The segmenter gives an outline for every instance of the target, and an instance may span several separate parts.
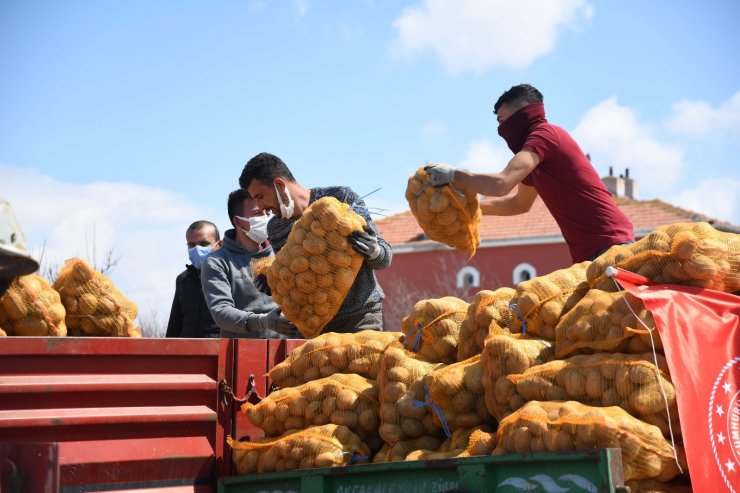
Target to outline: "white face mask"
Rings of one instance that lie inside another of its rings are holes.
[[[280,209],[281,217],[288,219],[292,217],[294,213],[295,205],[293,200],[287,187],[285,189],[285,193],[287,197],[288,202],[287,206],[283,203],[280,192],[276,184],[274,186],[279,204],[280,204]]]
[[[267,224],[272,216],[266,215],[262,215],[248,218],[237,216],[237,218],[250,224],[249,230],[240,230],[249,238],[260,245],[267,240]]]

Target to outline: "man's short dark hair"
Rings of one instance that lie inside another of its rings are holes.
[[[187,229],[186,233],[192,231],[197,231],[205,227],[212,226],[215,232],[215,237],[216,241],[220,241],[220,234],[218,229],[216,225],[210,221],[204,220],[199,220],[192,223]]]
[[[543,96],[539,90],[528,84],[519,84],[521,85],[514,86],[502,94],[494,105],[494,113],[497,113],[502,104],[506,104],[516,110],[517,110],[529,104],[539,102],[543,102]]]
[[[227,208],[230,221],[232,221],[233,216],[242,215],[243,205],[244,201],[252,198],[250,194],[244,189],[237,189],[230,193],[228,197],[227,204]]]
[[[278,157],[270,153],[262,152],[249,160],[246,164],[239,179],[239,184],[243,189],[247,188],[254,179],[266,185],[272,184],[275,178],[281,178],[289,182],[295,182],[295,179],[286,164]]]

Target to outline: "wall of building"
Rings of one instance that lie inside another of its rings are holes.
[[[386,330],[400,330],[400,319],[409,313],[416,302],[423,299],[454,296],[470,301],[477,292],[483,289],[492,290],[505,286],[514,287],[513,273],[517,267],[526,264],[534,268],[534,276],[540,276],[573,265],[566,243],[541,244],[479,248],[474,257],[469,260],[467,255],[449,249],[414,252],[395,253],[391,266],[387,269],[375,272],[386,295],[384,310]],[[458,281],[465,281],[467,273],[467,281],[478,280],[478,286],[460,286]],[[475,271],[479,274],[475,280]],[[470,267],[476,270],[464,269]]]

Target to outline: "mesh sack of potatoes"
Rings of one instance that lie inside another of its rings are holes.
[[[531,280],[522,282],[517,285],[516,292],[511,301],[512,317],[511,331],[525,333],[552,341],[555,341],[555,329],[561,317],[573,308],[587,292],[589,288],[585,274],[590,262],[585,261],[543,276],[539,276]]]
[[[486,406],[490,414],[499,421],[509,414],[522,406],[526,402],[516,390],[516,385],[506,377],[509,375],[522,373],[534,366],[543,364],[554,359],[554,349],[549,341],[527,337],[522,334],[512,335],[500,330],[493,333],[486,339],[481,358],[484,372],[483,385]]]
[[[366,223],[365,219],[354,211],[351,206],[332,197],[324,197],[312,203],[294,224],[285,244],[265,273],[273,298],[284,314],[297,328],[303,336],[309,339],[317,336],[328,322],[335,316],[354,282],[364,257],[352,248],[346,238],[354,231],[362,231]]]
[[[432,416],[434,423],[448,433],[461,428],[470,428],[491,421],[492,417],[486,408],[483,385],[484,372],[480,354],[467,360],[442,367],[430,372],[424,379],[429,392],[427,397],[432,409]]]
[[[680,473],[672,446],[655,426],[642,422],[619,407],[592,407],[575,401],[557,402],[547,402],[531,401],[499,423],[498,442],[494,455],[510,453],[526,454],[536,452],[556,452],[602,448],[621,448],[625,480],[652,478],[667,482]]]
[[[629,488],[629,493],[690,493],[693,491],[690,480],[687,475],[681,475],[668,482],[657,481],[653,479],[631,480],[625,482],[625,486]]]
[[[428,361],[443,363],[454,363],[457,359],[457,346],[459,341],[460,327],[467,314],[468,303],[458,298],[451,296],[435,299],[420,300],[414,306],[411,313],[402,319],[401,326],[403,334],[403,344],[407,349],[416,353]]]
[[[592,288],[576,305],[569,313],[562,317],[556,328],[555,350],[557,358],[563,358],[573,354],[590,354],[596,352],[609,352],[639,354],[651,351],[654,344],[655,349],[662,352],[662,343],[651,313],[645,307],[641,300],[624,291],[620,292],[608,292]]]
[[[279,437],[237,442],[228,436],[228,443],[232,450],[232,458],[237,474],[244,474],[278,472],[319,467],[339,466],[367,462],[370,456],[370,451],[360,438],[345,426],[332,424],[327,424],[300,430],[291,430]]]
[[[659,369],[654,366],[652,353],[637,355],[599,353],[591,355],[579,355],[563,360],[556,360],[533,367],[520,374],[507,377],[516,385],[517,391],[525,401],[534,400],[556,401],[561,400],[574,400],[593,406],[619,406],[631,415],[656,426],[668,437],[672,431],[675,436],[680,436],[681,431],[679,423],[675,390],[668,375],[665,357],[658,355]]]
[[[78,258],[73,258],[66,261],[53,285],[59,293],[66,312],[66,323],[71,334],[86,336],[129,337],[141,337],[141,331],[134,323],[138,310],[137,305],[122,294],[108,277],[97,271],[87,262]]]
[[[397,442],[426,435],[439,436],[442,430],[434,423],[430,407],[425,401],[428,391],[425,386],[424,378],[427,374],[444,365],[425,361],[416,354],[407,351],[398,343],[392,343],[385,351],[378,376],[378,382],[380,386],[380,434],[385,442],[392,445]]]
[[[404,461],[409,454],[416,450],[437,450],[442,443],[442,439],[438,436],[424,435],[419,437],[411,439],[398,441],[393,444],[385,443],[379,451],[374,455],[372,463],[383,463]]]
[[[609,291],[616,291],[617,287],[612,279],[605,275],[606,267],[615,266],[644,276],[656,283],[664,283],[694,286],[732,293],[740,290],[740,235],[728,232],[721,232],[704,222],[670,224],[658,228],[632,245],[612,247],[592,263],[587,271],[587,279],[591,287]]]
[[[14,280],[0,300],[0,324],[7,330],[7,334],[13,336],[67,336],[67,328],[65,320],[66,312],[61,302],[59,293],[53,289],[46,279],[34,274],[19,277]]]
[[[293,350],[284,361],[273,367],[268,373],[270,378],[281,388],[295,386],[338,373],[354,373],[373,380],[377,377],[383,353],[389,344],[400,339],[401,332],[386,332],[371,330],[367,330],[354,333],[326,333],[307,341]]]
[[[377,382],[355,374],[334,374],[334,375],[294,387],[284,388],[273,392],[256,404],[248,402],[242,405],[242,409],[252,424],[259,427],[270,437],[277,436],[291,429],[301,429],[316,425],[333,424],[346,426],[360,437],[374,452],[383,445],[378,433],[379,425],[379,388]]]
[[[515,289],[504,287],[494,291],[486,290],[479,291],[474,297],[468,308],[466,317],[461,324],[457,352],[457,361],[463,361],[482,352],[485,341],[489,334],[489,330],[494,322],[497,327],[507,329],[511,321],[511,312],[509,305],[515,293]]]
[[[267,272],[274,262],[276,257],[273,255],[268,255],[270,256],[255,257],[251,259],[250,264],[252,270],[252,274],[253,278],[258,276],[263,275],[267,276]]]
[[[405,461],[418,460],[429,460],[462,457],[467,457],[473,455],[489,455],[495,447],[495,432],[491,432],[491,425],[480,425],[470,428],[461,428],[454,431],[451,436],[442,443],[437,450],[431,449],[429,450],[421,449],[413,451],[406,456]]]
[[[457,184],[433,187],[428,184],[429,178],[423,167],[418,169],[416,173],[409,178],[405,195],[411,210],[419,225],[430,240],[443,243],[459,251],[474,255],[480,242],[479,228],[481,217],[481,211],[476,193]]]
[[[0,337],[6,337],[7,335],[7,334],[0,326]]]

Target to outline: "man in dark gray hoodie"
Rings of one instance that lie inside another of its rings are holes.
[[[250,263],[252,259],[273,255],[272,249],[267,242],[266,226],[269,217],[246,192],[240,189],[233,192],[229,195],[227,206],[230,220],[234,228],[225,232],[222,247],[207,257],[202,268],[201,279],[203,291],[211,314],[221,330],[221,337],[262,338],[301,338],[296,329],[281,313],[277,305],[270,296],[262,293],[254,286]]]

